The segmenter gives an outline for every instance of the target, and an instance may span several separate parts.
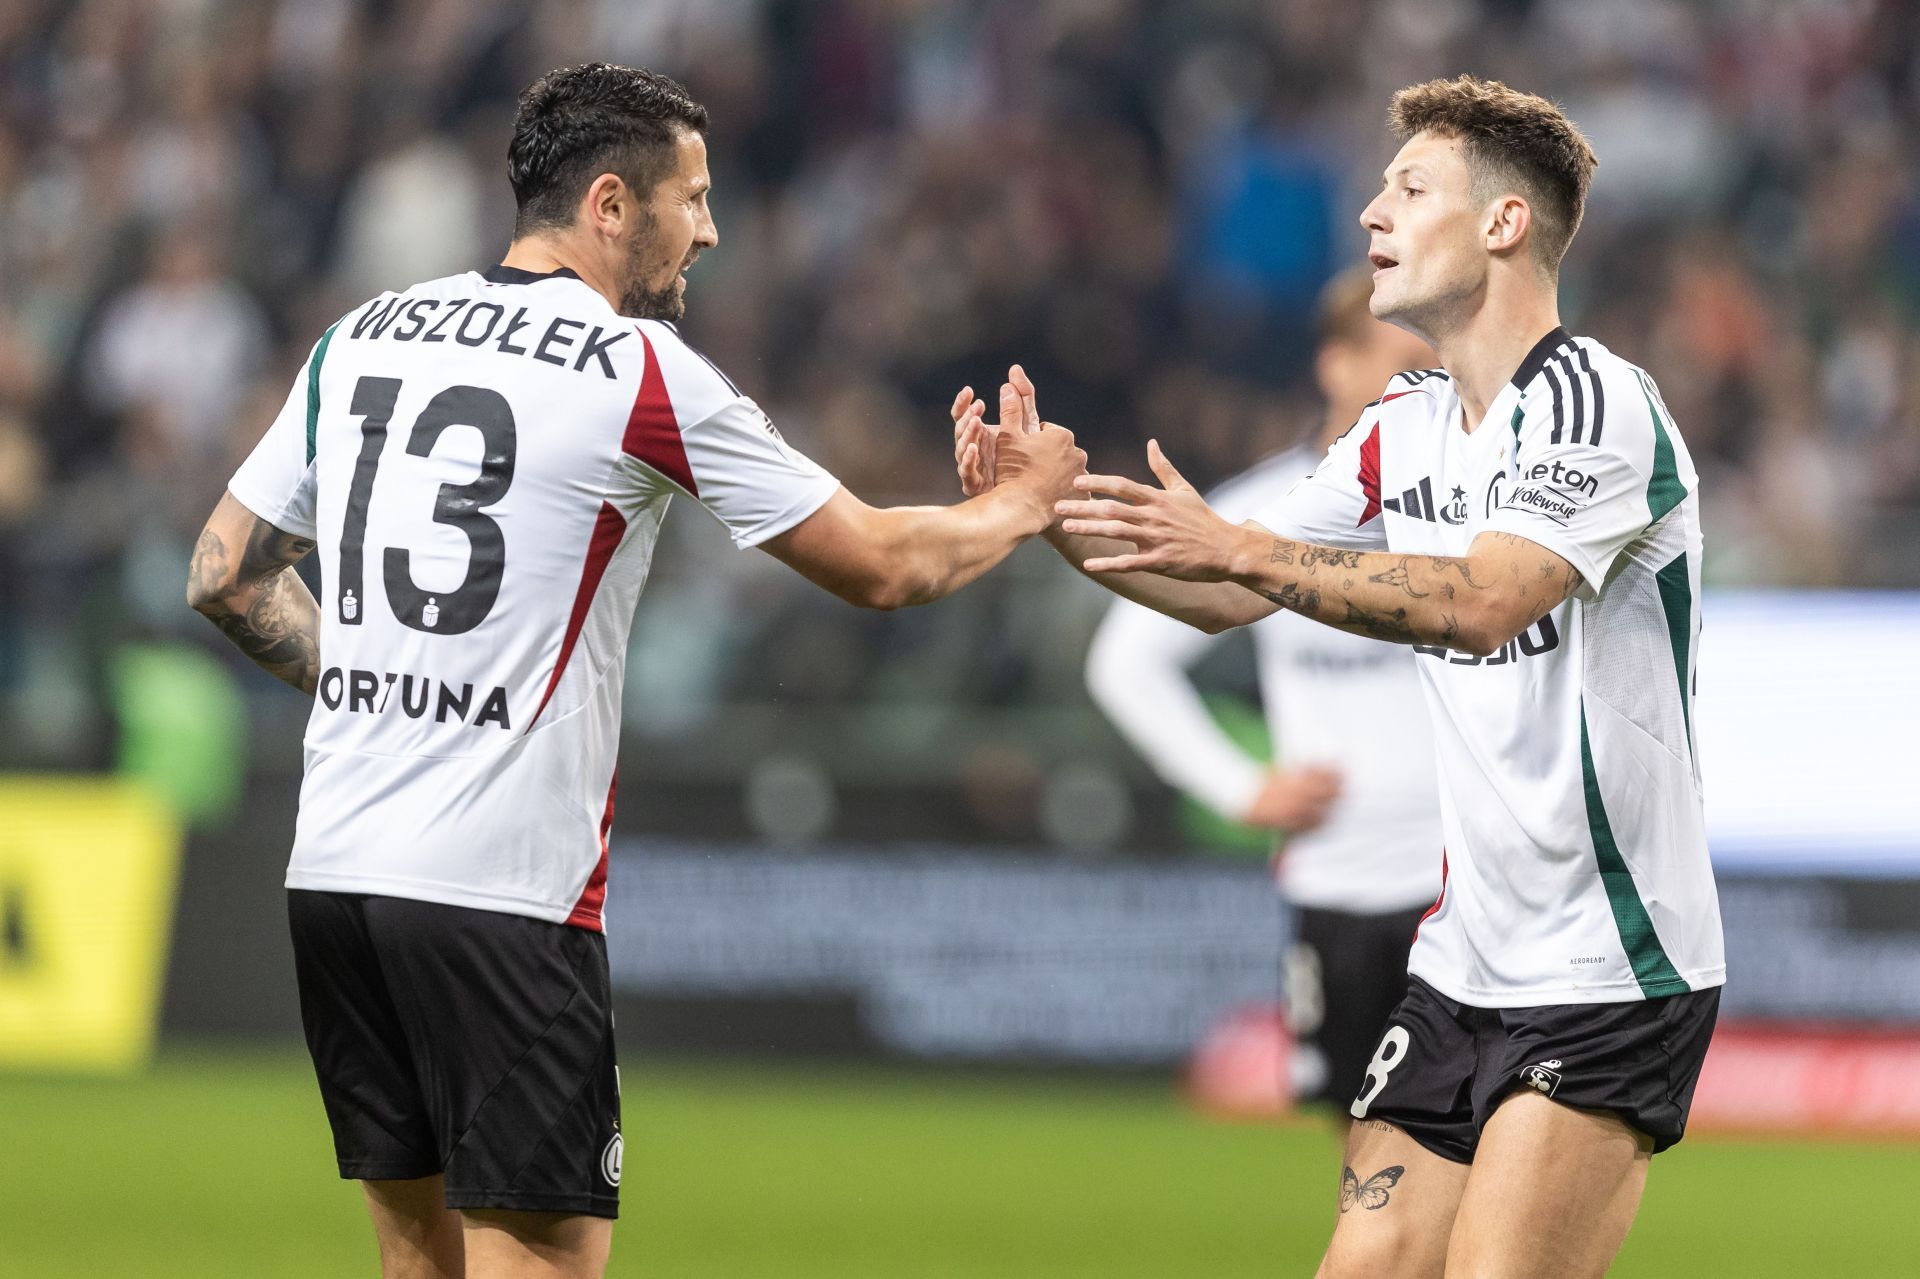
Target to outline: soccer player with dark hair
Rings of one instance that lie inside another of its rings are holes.
[[[709,509],[742,547],[760,547],[850,603],[885,609],[937,600],[982,574],[1042,527],[1085,460],[1067,432],[1049,427],[1014,444],[1011,482],[955,507],[869,508],[787,444],[750,398],[678,335],[686,271],[718,238],[707,204],[706,112],[674,81],[646,71],[597,63],[551,72],[523,94],[507,159],[519,220],[502,264],[381,295],[323,333],[284,406],[213,512],[194,552],[188,598],[258,664],[316,699],[305,737],[305,775],[287,885],[303,1019],[343,1177],[362,1181],[387,1276],[599,1275],[607,1257],[624,1155],[602,918],[627,636],[666,508],[676,494]],[[289,567],[318,546],[326,590],[318,601]]]
[[[1397,375],[1305,481],[1240,525],[1216,515],[1152,443],[1148,458],[1162,488],[1110,476],[1084,476],[1049,537],[1073,564],[1114,591],[1207,630],[1249,624],[1281,608],[1343,630],[1413,646],[1434,720],[1442,785],[1443,885],[1412,946],[1409,989],[1379,1040],[1356,1098],[1326,1276],[1584,1276],[1604,1273],[1633,1223],[1653,1155],[1680,1140],[1726,978],[1717,897],[1707,852],[1692,720],[1701,545],[1697,472],[1653,382],[1641,369],[1559,324],[1557,270],[1577,227],[1596,159],[1581,132],[1549,101],[1466,75],[1402,90],[1389,117],[1402,146],[1361,220],[1370,237],[1373,313],[1430,341],[1441,369]],[[1030,383],[1003,387],[997,428],[965,395],[956,404],[956,446],[967,491],[986,488],[997,448],[1036,424]]]

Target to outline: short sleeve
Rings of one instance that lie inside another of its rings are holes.
[[[256,516],[279,530],[308,539],[316,537],[315,466],[310,447],[311,424],[318,411],[318,398],[313,389],[332,329],[316,345],[275,419],[228,483],[229,492]]]
[[[1379,495],[1379,424],[1371,408],[1358,423],[1334,443],[1316,469],[1282,494],[1249,512],[1250,518],[1280,537],[1346,549],[1378,550],[1387,548]]]
[[[1652,388],[1635,370],[1631,377],[1582,375],[1586,392],[1575,415],[1570,394],[1554,396],[1552,383],[1544,379],[1526,402],[1517,434],[1514,478],[1484,527],[1528,539],[1564,558],[1583,578],[1575,596],[1589,600],[1598,593],[1621,552],[1686,498],[1698,485]]]
[[[625,439],[625,451],[657,476],[662,476],[700,502],[725,525],[737,547],[750,548],[791,529],[819,509],[841,487],[833,475],[785,442],[767,415],[704,356],[683,341],[674,327],[663,322],[643,322],[640,327],[646,364]]]
[[[681,432],[697,499],[725,524],[736,545],[748,549],[791,529],[819,509],[841,487],[834,476],[784,441],[767,415],[751,399],[737,397]]]

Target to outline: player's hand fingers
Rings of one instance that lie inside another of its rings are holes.
[[[959,471],[963,493],[969,497],[978,496],[990,486],[986,479],[978,443],[969,443],[966,448],[959,462]]]
[[[1088,558],[1082,565],[1083,570],[1089,573],[1123,572],[1134,571],[1151,571],[1158,561],[1155,557],[1145,554],[1129,554],[1125,555]]]
[[[1029,423],[1025,418],[1025,411],[1017,392],[1010,382],[1001,385],[999,401],[999,424],[1002,429],[1024,434],[1038,431],[1038,422]]]
[[[1100,537],[1132,542],[1140,533],[1136,527],[1119,521],[1077,518],[1070,518],[1063,521],[1061,526],[1064,531],[1070,534]]]
[[[956,396],[950,408],[950,414],[957,428],[967,410],[975,401],[973,389],[969,386],[964,386]]]
[[[984,425],[984,407],[978,400],[974,401],[954,419],[954,425],[956,444],[961,440],[970,423],[979,423]]]
[[[1123,503],[1109,500],[1063,500],[1055,504],[1055,514],[1077,518],[1123,521],[1133,522],[1136,509]]]
[[[977,413],[970,412],[956,425],[956,459],[970,445],[981,445],[986,437],[988,429]]]
[[[1073,487],[1083,492],[1097,492],[1110,494],[1136,504],[1149,503],[1162,497],[1162,492],[1124,477],[1087,474],[1075,478]]]
[[[1148,440],[1148,457],[1149,465],[1168,491],[1184,490],[1195,491],[1193,486],[1184,478],[1167,458],[1156,440]]]
[[[1035,386],[1021,365],[1017,363],[1009,368],[1009,382],[1014,388],[1022,404],[1025,429],[1032,430],[1042,421],[1037,409],[1037,394]]]
[[[1135,525],[1141,523],[1139,509],[1120,502],[1105,500],[1069,500],[1056,501],[1055,514],[1070,518],[1095,519],[1122,521]]]

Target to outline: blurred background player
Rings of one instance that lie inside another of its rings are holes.
[[[1035,435],[1025,479],[962,506],[872,509],[784,441],[755,403],[678,335],[687,268],[719,238],[707,205],[706,111],[670,78],[596,62],[551,72],[522,94],[507,161],[520,216],[504,262],[380,295],[325,331],[277,417],[209,519],[194,552],[188,598],[256,663],[316,699],[305,737],[306,769],[287,884],[303,1021],[343,1177],[362,1181],[388,1276],[599,1275],[606,1265],[624,1155],[603,918],[624,660],[631,623],[666,508],[676,493],[704,504],[742,547],[759,547],[847,601],[884,609],[941,598],[984,572],[1048,522],[1050,503],[1085,460],[1064,430]],[[290,567],[320,546],[325,607]]]
[[[1288,1026],[1295,1038],[1289,1078],[1294,1099],[1328,1104],[1342,1128],[1385,1020],[1405,992],[1407,956],[1420,914],[1438,895],[1441,836],[1432,736],[1411,653],[1406,648],[1336,631],[1282,611],[1250,627],[1275,763],[1270,769],[1249,758],[1210,715],[1186,673],[1220,638],[1124,599],[1113,603],[1087,655],[1087,683],[1094,700],[1163,779],[1227,818],[1281,837],[1275,865],[1279,889],[1292,914],[1283,985]],[[1326,408],[1317,434],[1254,465],[1209,494],[1208,503],[1230,521],[1245,520],[1304,478],[1397,372],[1431,366],[1435,355],[1424,340],[1372,317],[1370,270],[1362,265],[1338,274],[1321,293],[1313,371]]]

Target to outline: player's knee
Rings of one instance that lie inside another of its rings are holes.
[[[1436,1255],[1431,1232],[1416,1228],[1414,1224],[1374,1219],[1367,1222],[1365,1229],[1338,1227],[1316,1274],[1316,1279],[1377,1279],[1388,1274],[1400,1279],[1439,1278],[1444,1270],[1444,1254]]]

